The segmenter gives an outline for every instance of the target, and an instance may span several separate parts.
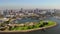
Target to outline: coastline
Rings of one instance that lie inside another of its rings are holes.
[[[0,31],[1,32],[3,33],[4,32],[4,33],[7,32],[5,33],[10,32],[28,32],[38,30],[46,29],[47,28],[51,28],[57,25],[57,23],[53,24],[55,25],[46,26],[46,27],[37,28],[26,30],[22,30],[12,31],[14,30],[11,31]]]

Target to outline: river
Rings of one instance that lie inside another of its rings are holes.
[[[48,19],[47,17],[47,20],[51,20],[57,22],[58,25],[55,27],[47,29],[44,31],[39,30],[30,32],[24,32],[26,33],[22,32],[12,33],[0,33],[1,34],[60,34],[60,20],[53,17],[49,17]]]

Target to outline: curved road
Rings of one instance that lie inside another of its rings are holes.
[[[49,20],[56,21],[58,25],[55,27],[47,29],[44,31],[39,30],[30,32],[25,33],[27,32],[23,33],[25,32],[23,32],[11,33],[1,33],[0,31],[0,34],[60,34],[60,20],[53,17],[48,18],[46,19]]]

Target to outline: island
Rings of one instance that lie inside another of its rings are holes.
[[[40,30],[53,27],[57,25],[56,22],[49,20],[40,20],[40,22],[35,23],[37,22],[29,22],[17,24],[13,24],[9,23],[10,19],[9,20],[4,22],[5,23],[0,23],[0,32],[27,32],[31,31]]]

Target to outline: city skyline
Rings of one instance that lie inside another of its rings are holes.
[[[51,9],[55,9],[53,8],[58,9],[60,9],[60,0],[0,0],[0,9],[13,9],[26,8],[40,8],[49,9],[47,8]]]

